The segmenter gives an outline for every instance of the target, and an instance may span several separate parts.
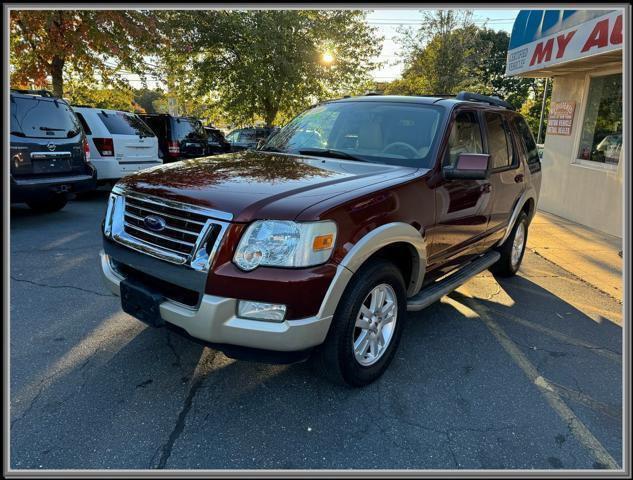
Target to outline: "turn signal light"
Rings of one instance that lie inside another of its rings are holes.
[[[314,237],[313,246],[313,250],[316,251],[327,250],[332,248],[334,240],[334,234],[330,233],[331,234],[322,235]]]

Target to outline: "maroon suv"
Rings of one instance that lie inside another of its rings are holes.
[[[296,117],[259,150],[194,159],[152,168],[120,180],[111,193],[104,222],[104,249],[100,258],[104,276],[111,289],[121,296],[123,310],[152,326],[166,326],[236,358],[254,358],[266,361],[292,361],[310,357],[322,373],[333,380],[360,387],[381,376],[396,352],[408,311],[421,310],[486,268],[501,276],[514,275],[519,268],[540,188],[540,164],[536,144],[524,119],[499,98],[463,93],[454,98],[383,96],[353,97],[319,104]]]

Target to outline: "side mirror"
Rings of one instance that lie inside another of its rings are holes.
[[[460,179],[483,180],[487,179],[489,175],[489,170],[490,154],[477,154],[463,153],[459,155],[456,165],[445,165],[442,170],[444,178],[448,180],[455,179]]]
[[[259,139],[257,142],[256,146],[256,150],[262,149],[261,148],[266,142],[266,140],[264,139]]]

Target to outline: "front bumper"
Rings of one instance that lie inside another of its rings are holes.
[[[282,352],[302,351],[323,343],[327,334],[332,318],[331,314],[278,322],[252,320],[237,317],[237,299],[203,294],[197,307],[190,307],[168,299],[159,305],[160,315],[164,321],[181,328],[193,337],[214,344],[226,344]],[[110,258],[105,252],[101,251],[101,264],[103,276],[106,284],[114,294],[120,295],[120,283],[125,277],[113,268]]]

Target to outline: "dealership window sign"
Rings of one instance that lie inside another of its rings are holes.
[[[571,135],[572,128],[576,103],[573,101],[563,101],[559,102],[552,102],[550,106],[550,113],[548,119],[547,130],[547,134],[554,135],[563,135],[567,136]]]
[[[544,68],[554,65],[622,48],[623,34],[623,15],[621,11],[611,11],[578,24],[573,24],[583,17],[575,11],[560,11],[526,11],[526,16],[523,22],[515,22],[507,58],[506,74],[513,75]],[[553,14],[561,17],[547,29],[548,17]],[[539,23],[535,22],[528,16],[533,13],[540,13]],[[567,25],[574,25],[567,28],[557,29]],[[553,33],[547,35],[548,30]]]

